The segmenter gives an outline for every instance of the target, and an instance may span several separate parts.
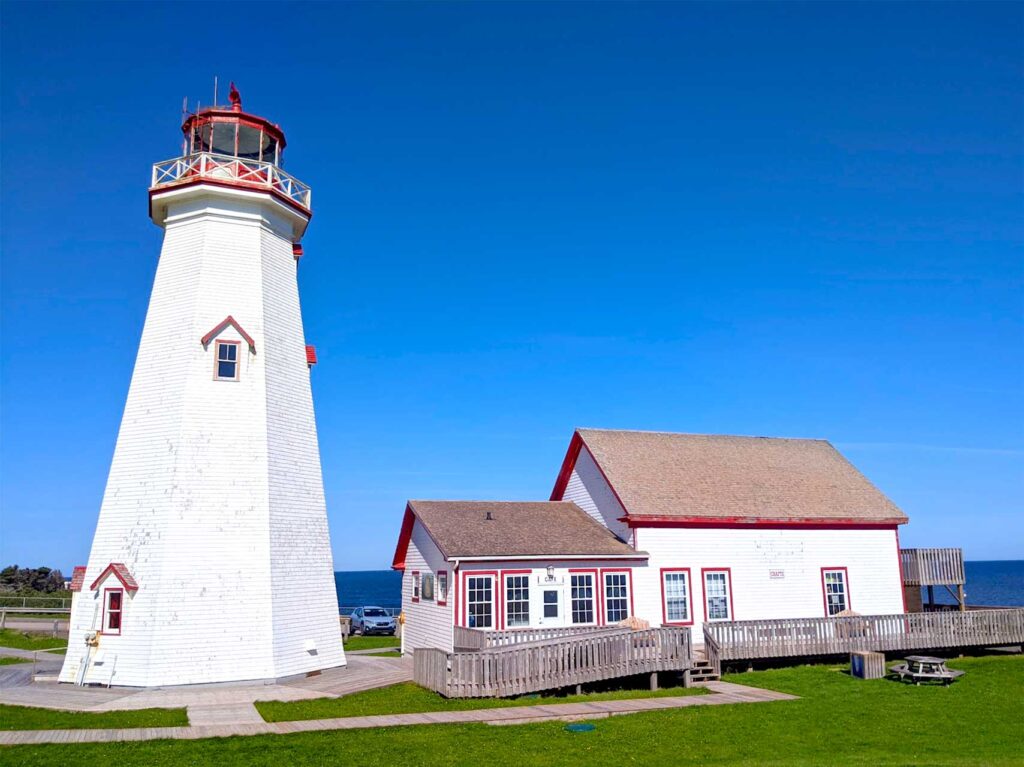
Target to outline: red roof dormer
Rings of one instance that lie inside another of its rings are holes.
[[[94,581],[89,588],[94,591],[108,574],[112,574],[119,580],[126,590],[131,591],[136,591],[139,587],[135,580],[124,563],[110,563]]]

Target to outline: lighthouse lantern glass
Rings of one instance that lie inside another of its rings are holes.
[[[204,121],[201,117],[195,121],[189,134],[187,145],[192,153],[205,152],[247,160],[260,161],[280,165],[280,150],[278,137],[258,125],[252,125],[233,117],[221,118],[206,118]]]

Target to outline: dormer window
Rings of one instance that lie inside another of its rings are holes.
[[[214,376],[216,380],[239,381],[239,351],[240,343],[236,341],[216,341],[215,371]]]

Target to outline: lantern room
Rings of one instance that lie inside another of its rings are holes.
[[[243,112],[240,95],[232,83],[230,94],[231,107],[215,106],[209,107],[189,116],[182,126],[184,137],[184,155],[208,153],[250,161],[271,163],[278,167],[282,166],[282,154],[286,143],[283,132],[280,127],[261,117]]]

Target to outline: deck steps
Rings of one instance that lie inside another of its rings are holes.
[[[693,666],[690,673],[691,682],[706,682],[719,681],[719,675],[715,673],[711,661],[695,658],[693,662]]]

